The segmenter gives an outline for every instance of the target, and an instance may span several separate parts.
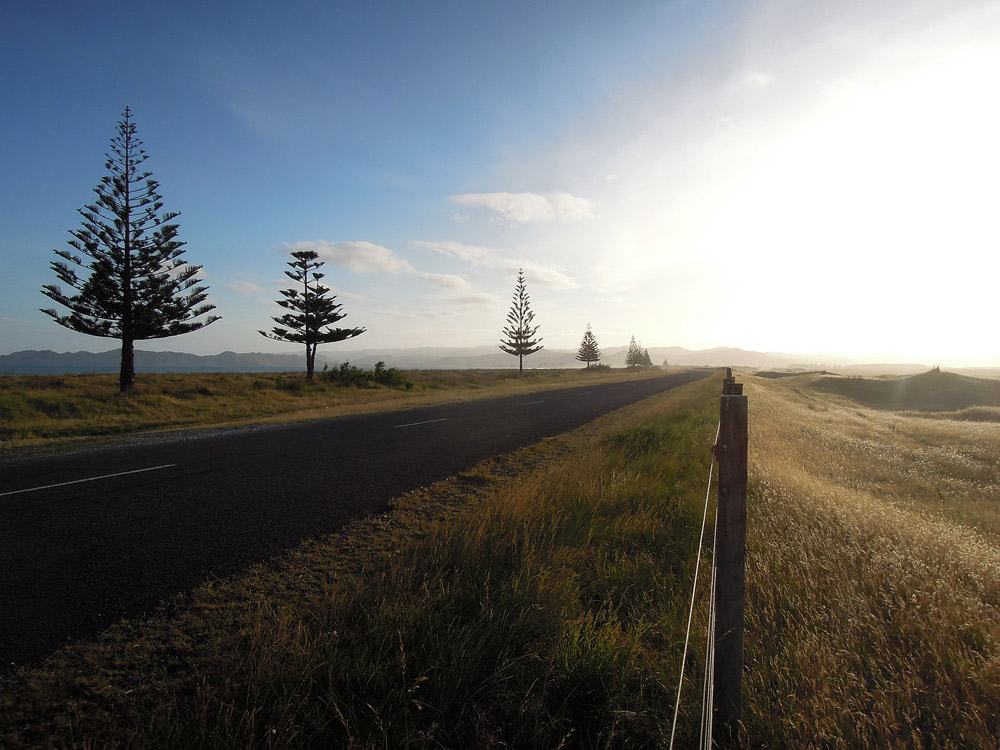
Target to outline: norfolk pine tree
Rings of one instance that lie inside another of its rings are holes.
[[[312,250],[291,252],[293,260],[286,264],[293,269],[284,273],[302,288],[279,290],[285,299],[277,300],[277,304],[290,312],[282,316],[272,318],[278,325],[271,332],[259,331],[263,336],[274,340],[305,344],[307,377],[311,381],[314,373],[316,349],[319,344],[336,342],[357,336],[365,332],[364,328],[345,329],[328,327],[347,316],[340,312],[341,305],[335,302],[336,297],[329,294],[331,290],[318,282],[325,275],[316,271],[324,265],[324,261],[317,261],[318,254]]]
[[[636,341],[633,334],[625,358],[625,363],[628,368],[633,368],[640,367],[643,363],[642,350]]]
[[[189,265],[182,259],[184,242],[177,240],[178,225],[172,222],[178,212],[160,212],[162,204],[157,185],[150,172],[139,172],[139,167],[147,158],[128,107],[110,145],[105,166],[107,173],[94,190],[98,201],[78,211],[84,219],[83,228],[70,232],[74,238],[68,244],[78,252],[54,250],[61,260],[50,263],[59,280],[77,292],[66,295],[58,285],[45,285],[41,292],[70,311],[62,316],[53,309],[42,309],[62,326],[85,334],[122,340],[120,392],[130,391],[135,384],[134,341],[169,337],[194,331],[219,319],[213,315],[198,322],[194,319],[214,309],[214,304],[205,304],[207,289],[196,276],[202,266]],[[81,277],[73,266],[89,271]]]
[[[542,349],[540,338],[535,339],[539,326],[532,326],[534,315],[530,308],[529,297],[526,291],[523,270],[519,269],[512,305],[507,317],[508,325],[502,330],[505,338],[501,340],[500,347],[504,352],[519,357],[519,378],[523,373],[523,358]]]
[[[578,361],[585,362],[588,370],[592,362],[596,362],[600,360],[600,352],[597,341],[592,332],[589,322],[585,332],[576,358]]]

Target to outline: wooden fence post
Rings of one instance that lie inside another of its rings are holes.
[[[713,736],[724,742],[735,738],[741,716],[744,639],[745,552],[748,430],[748,403],[741,383],[736,383],[729,368],[723,387],[720,409],[720,430],[716,453],[719,463],[718,495],[716,516],[717,532],[716,547],[715,636]]]

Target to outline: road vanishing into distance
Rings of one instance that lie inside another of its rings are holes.
[[[335,532],[351,519],[386,510],[393,497],[463,471],[483,460],[585,424],[603,414],[707,375],[699,370],[621,383],[584,386],[469,402],[283,424],[176,433],[141,438],[116,447],[71,450],[48,455],[6,458],[0,464],[0,671],[41,658],[72,639],[93,635],[122,617],[150,612],[159,602],[215,576],[223,576],[268,559],[304,540]]]

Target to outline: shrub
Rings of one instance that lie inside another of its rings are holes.
[[[412,389],[414,384],[406,378],[400,370],[394,367],[386,368],[384,361],[378,361],[375,366],[374,374],[376,382],[387,387],[403,387],[407,389]]]
[[[378,385],[390,387],[404,387],[410,390],[414,384],[406,379],[398,368],[386,368],[383,360],[376,363],[374,370],[368,370],[356,367],[345,361],[337,369],[330,369],[325,365],[321,376],[325,381],[360,388],[372,388]]]

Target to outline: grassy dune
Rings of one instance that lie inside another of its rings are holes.
[[[79,644],[55,654],[39,669],[23,669],[0,680],[0,745],[7,747],[398,747],[664,747],[669,734],[688,596],[715,424],[720,380],[714,377],[667,392],[398,500],[394,512],[356,524],[341,534],[304,545],[278,562],[232,579],[203,586],[151,621],[116,625],[97,642]],[[697,690],[687,692],[681,742],[690,745],[697,733]]]
[[[973,407],[1000,407],[1000,380],[970,377],[935,369],[928,372],[905,377],[866,378],[858,377],[821,377],[811,381],[812,388],[846,396],[876,409],[905,410],[927,412],[946,412],[964,410]]]
[[[810,377],[767,382],[750,377],[747,386],[751,411],[751,487],[749,492],[746,735],[750,746],[875,748],[888,747],[995,747],[1000,733],[1000,557],[1000,425],[873,409],[824,392],[829,386]],[[937,408],[949,397],[947,379],[933,373],[919,387],[931,389],[928,398],[909,407]],[[899,382],[884,381],[886,393],[900,392]]]
[[[325,381],[320,372],[311,383],[300,373],[225,373],[141,374],[134,393],[120,396],[115,375],[0,376],[0,450],[81,438],[134,433],[153,430],[254,421],[303,419],[369,411],[403,408],[593,382],[607,382],[662,374],[659,370],[640,372],[580,370],[531,370],[519,379],[516,370],[409,371],[403,374],[414,384],[411,388],[351,387]]]

